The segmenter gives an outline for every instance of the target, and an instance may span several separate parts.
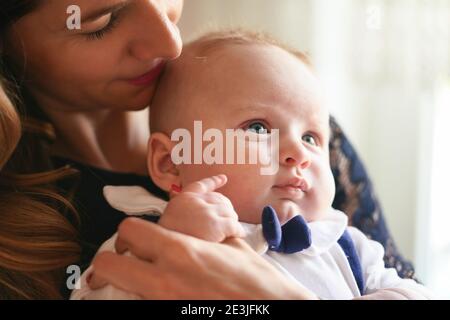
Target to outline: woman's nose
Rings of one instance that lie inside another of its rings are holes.
[[[303,170],[308,168],[311,164],[311,157],[309,152],[303,144],[302,141],[295,141],[284,146],[282,151],[280,149],[280,159],[281,165],[288,166],[298,167]]]
[[[182,0],[161,0],[157,1],[141,0],[140,14],[141,18],[134,24],[139,27],[138,35],[131,45],[131,52],[134,57],[143,61],[150,61],[159,58],[170,60],[177,58],[181,54],[182,46],[182,42],[177,23],[180,17]]]

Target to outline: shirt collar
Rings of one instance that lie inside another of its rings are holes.
[[[167,202],[155,196],[142,187],[136,186],[107,186],[103,188],[103,193],[106,200],[114,209],[121,211],[131,216],[147,215],[158,216],[162,214],[167,206]]]
[[[164,211],[167,205],[167,202],[155,196],[142,187],[136,186],[106,186],[103,191],[106,201],[115,209],[123,212],[131,216],[149,215],[156,216],[160,216]],[[298,253],[313,256],[318,255],[330,249],[331,246],[335,244],[345,231],[349,220],[345,214],[337,210],[330,208],[329,212],[324,219],[308,223],[308,227],[311,229],[312,245],[308,248]],[[254,250],[260,254],[267,252],[268,246],[263,236],[261,224],[251,224],[240,222],[247,234],[245,240]]]

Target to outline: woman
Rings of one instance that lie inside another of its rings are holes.
[[[166,61],[178,58],[182,45],[177,24],[181,14],[183,0],[132,1],[114,0],[95,1],[87,0],[40,1],[36,0],[2,0],[0,23],[1,60],[11,97],[20,108],[23,122],[44,128],[49,123],[56,133],[53,145],[32,131],[26,132],[6,169],[8,174],[25,174],[55,170],[63,177],[71,176],[75,168],[78,172],[75,180],[59,181],[57,185],[76,206],[81,218],[80,234],[82,250],[81,265],[86,266],[101,243],[113,234],[125,216],[109,207],[102,197],[102,190],[104,185],[142,185],[155,194],[160,192],[146,177],[145,156],[149,132],[147,127],[148,105]],[[103,285],[106,281],[133,292],[156,292],[159,285],[170,286],[172,296],[158,296],[159,298],[196,297],[212,298],[211,293],[224,298],[280,298],[284,297],[311,298],[311,294],[293,287],[256,255],[249,254],[247,247],[240,240],[231,240],[225,245],[207,243],[164,230],[155,225],[131,219],[123,223],[120,228],[119,251],[130,249],[140,260],[108,255],[101,256],[94,262],[96,274],[92,280],[92,286]],[[382,232],[380,238],[392,258],[391,265],[398,263],[403,271],[410,272],[411,268],[399,260],[382,219],[373,214],[381,215],[363,169],[356,160],[356,166],[335,166],[338,194],[334,206],[355,215],[351,218],[366,232]],[[356,156],[342,133],[333,121],[336,136],[332,143],[332,158],[337,163],[341,157]],[[75,3],[80,7],[82,19],[81,29],[67,28],[67,8]],[[360,205],[360,199],[348,200],[348,195],[362,188],[370,207]],[[142,274],[151,270],[158,273],[159,284],[151,281],[143,281]],[[157,246],[139,247],[142,237],[155,242]],[[340,180],[348,180],[348,171],[356,172],[350,184],[341,184]],[[258,283],[261,277],[274,280],[265,284]],[[25,152],[31,152],[33,163],[29,159]],[[240,261],[239,265],[231,265],[229,261]],[[241,273],[244,269],[253,271],[248,274]],[[220,269],[221,278],[216,276]],[[198,289],[198,283],[205,286]]]

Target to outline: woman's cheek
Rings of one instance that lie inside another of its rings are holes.
[[[72,74],[77,74],[79,79],[82,79],[87,82],[103,82],[107,83],[119,79],[121,75],[118,72],[120,64],[116,63],[114,57],[114,53],[106,55],[102,54],[100,56],[98,50],[96,53],[86,54],[86,58],[75,57],[71,64]]]

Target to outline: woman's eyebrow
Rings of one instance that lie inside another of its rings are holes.
[[[99,8],[89,13],[85,16],[82,17],[81,22],[84,23],[95,21],[97,19],[107,14],[118,10],[128,5],[131,1],[132,0],[126,0],[128,1],[123,1],[119,3],[101,8]]]

